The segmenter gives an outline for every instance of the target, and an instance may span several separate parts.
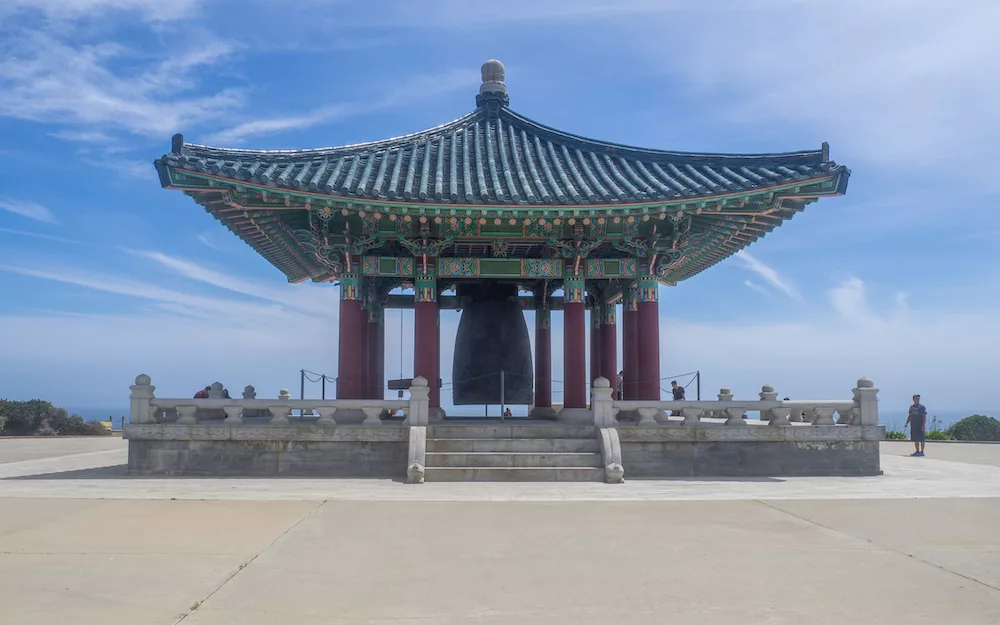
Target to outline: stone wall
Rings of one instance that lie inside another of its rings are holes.
[[[133,475],[217,476],[272,476],[405,478],[408,454],[408,427],[341,427],[320,429],[307,427],[231,428],[204,426],[180,428],[176,426],[144,425],[127,427],[125,435],[129,440],[128,470]]]
[[[787,428],[772,428],[765,426],[745,426],[740,428],[709,427],[703,428],[619,428],[622,462],[627,478],[641,478],[733,476],[787,476],[880,475],[879,440],[885,435],[882,426],[849,427],[841,426],[818,426]]]

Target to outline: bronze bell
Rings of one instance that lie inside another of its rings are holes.
[[[453,365],[453,404],[458,405],[513,404],[530,405],[533,400],[533,366],[528,330],[517,296],[517,286],[496,282],[459,285],[458,292],[463,308],[455,345]]]

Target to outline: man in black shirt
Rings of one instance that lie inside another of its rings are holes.
[[[679,386],[676,381],[671,381],[672,393],[672,397],[674,401],[683,401],[685,398],[685,391],[684,387]],[[675,410],[670,413],[675,416],[681,414],[679,411]]]

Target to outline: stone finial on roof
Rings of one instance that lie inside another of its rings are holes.
[[[505,107],[509,103],[509,99],[506,86],[504,82],[505,78],[505,66],[498,60],[492,59],[485,62],[481,68],[482,83],[476,101],[478,107],[490,102],[498,102]]]

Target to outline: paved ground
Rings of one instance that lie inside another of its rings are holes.
[[[630,481],[625,484],[429,484],[414,486],[379,480],[301,480],[129,479],[122,476],[123,442],[97,439],[92,448],[75,440],[0,441],[0,624],[118,624],[400,623],[424,624],[647,623],[997,623],[1000,602],[1000,446],[931,445],[929,458],[908,458],[906,445],[886,444],[883,465],[887,475],[877,478],[801,478],[778,480],[720,480]]]

